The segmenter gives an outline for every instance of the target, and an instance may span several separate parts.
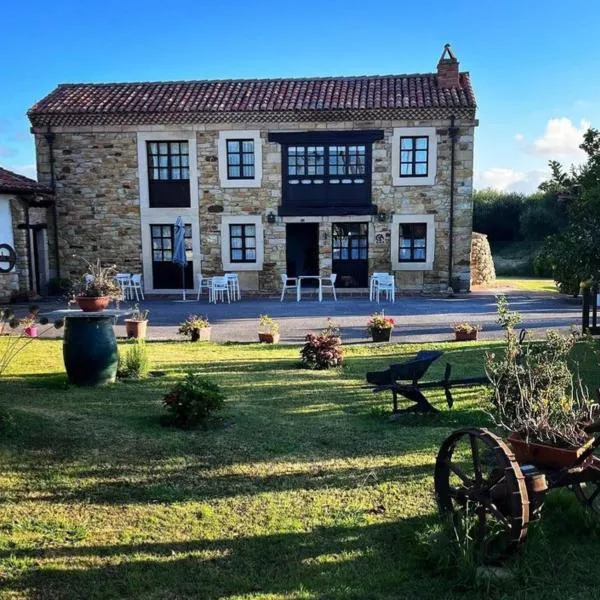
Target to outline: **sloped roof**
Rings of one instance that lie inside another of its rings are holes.
[[[51,193],[50,189],[34,180],[0,167],[0,193]]]
[[[442,116],[458,110],[461,114],[474,116],[476,104],[468,73],[460,73],[458,88],[440,89],[437,74],[427,74],[317,78],[307,79],[268,79],[88,84],[62,84],[27,111],[33,126],[114,124],[219,122],[225,119],[238,120],[296,120],[302,117],[318,119],[343,118],[345,113],[355,115],[364,111],[400,114],[425,111]]]

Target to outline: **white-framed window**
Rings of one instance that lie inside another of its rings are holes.
[[[392,178],[394,186],[406,186],[435,185],[437,158],[437,133],[435,127],[407,127],[405,128],[394,128],[391,140],[392,146]]]
[[[407,214],[405,215],[393,215],[391,237],[391,260],[393,270],[415,270],[424,271],[433,269],[435,246],[435,217],[431,214]]]
[[[261,216],[255,215],[224,216],[221,222],[221,248],[223,268],[226,271],[255,271],[262,270],[264,259],[264,230]]]
[[[240,188],[260,187],[262,180],[262,142],[259,130],[237,130],[233,131],[219,131],[218,146],[219,176],[221,187]]]

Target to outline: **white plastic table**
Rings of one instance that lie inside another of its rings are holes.
[[[318,280],[318,299],[320,303],[322,300],[322,277],[319,275],[305,275],[297,277],[298,281],[297,290],[297,302],[300,302],[301,298],[301,286],[303,280],[314,279]]]

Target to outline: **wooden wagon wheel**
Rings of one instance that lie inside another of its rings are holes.
[[[516,549],[526,536],[529,519],[529,503],[525,479],[514,456],[503,440],[486,429],[476,428],[464,428],[456,431],[443,442],[437,457],[435,469],[435,490],[438,507],[442,515],[450,517],[457,536],[471,543],[481,559],[490,562],[500,561]]]

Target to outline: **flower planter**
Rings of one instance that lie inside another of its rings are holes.
[[[388,328],[371,328],[371,334],[373,342],[386,342],[390,341],[391,336],[392,332],[392,328],[390,327]]]
[[[455,341],[472,341],[477,340],[478,334],[478,332],[479,331],[475,330],[470,332],[459,331],[455,331]]]
[[[260,343],[265,343],[269,344],[278,343],[280,339],[280,333],[259,332],[258,334]]]
[[[558,468],[572,465],[588,448],[593,439],[589,442],[578,448],[561,448],[546,444],[525,441],[520,434],[512,432],[507,438],[509,443],[518,462],[523,463],[529,463]]]
[[[84,312],[100,312],[106,309],[110,301],[110,296],[94,297],[77,296],[76,300],[80,308]]]
[[[211,338],[211,327],[206,327],[202,328],[193,329],[191,333],[191,342],[202,341],[209,341]]]
[[[126,334],[128,339],[146,339],[147,327],[148,320],[138,321],[129,319],[125,319],[124,323],[125,323]]]

